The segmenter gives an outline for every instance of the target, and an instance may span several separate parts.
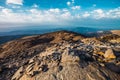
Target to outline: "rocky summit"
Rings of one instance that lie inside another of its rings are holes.
[[[97,37],[87,37],[83,35],[76,33],[68,31],[56,31],[58,32],[54,32],[41,35],[22,37],[24,38],[14,40],[1,45],[0,46],[0,80],[120,80],[120,35],[116,35],[120,32],[118,30],[116,34],[110,34],[109,34]]]

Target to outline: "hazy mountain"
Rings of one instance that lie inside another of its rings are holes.
[[[98,35],[98,34],[95,33],[99,33],[99,35],[108,33],[110,33],[110,31],[107,31],[110,29],[104,29],[100,28],[102,29],[97,28],[93,28],[83,27],[75,27],[69,28],[65,27],[63,28],[52,28],[48,29],[50,28],[46,29],[47,28],[43,29],[45,28],[41,29],[32,29],[34,30],[30,29],[21,30],[23,29],[19,30],[18,30],[7,32],[0,32],[0,44],[4,43],[8,41],[20,38],[25,36],[32,35],[37,35],[46,33],[51,32],[62,30],[64,30],[73,31],[81,34],[85,36],[92,37],[96,35],[97,37]],[[100,31],[104,32],[105,33],[100,33]]]

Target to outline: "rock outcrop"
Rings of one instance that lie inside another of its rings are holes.
[[[105,80],[109,79],[113,80],[117,75],[116,79],[119,79],[120,77],[120,76],[110,71],[106,68],[102,66],[94,60],[93,56],[78,47],[78,48],[71,48],[72,46],[77,47],[73,45],[68,47],[69,46],[64,43],[61,45],[63,49],[62,50],[58,44],[57,48],[58,47],[56,50],[56,46],[51,48],[50,48],[44,52],[41,53],[31,59],[30,60],[28,64],[21,67],[18,70],[14,75],[12,78],[12,80],[84,80],[82,79],[89,80]],[[24,70],[20,70],[23,68],[24,66]],[[107,75],[111,75],[114,77],[109,76]],[[22,72],[23,71],[25,72]]]

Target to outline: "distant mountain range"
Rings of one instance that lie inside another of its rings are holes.
[[[81,27],[74,27],[70,28],[64,27],[66,28],[52,28],[48,29],[50,28],[46,29],[47,28],[43,29],[45,28],[41,29],[35,29],[31,30],[33,29],[18,30],[7,32],[0,32],[0,44],[5,43],[5,42],[20,38],[26,36],[37,35],[46,33],[51,32],[62,30],[64,30],[76,32],[88,37],[91,37],[100,35],[110,33],[109,31],[110,29],[96,28]],[[103,31],[102,32],[102,33],[99,32]],[[95,34],[98,33],[100,34]]]
[[[73,31],[78,33],[85,34],[87,31],[87,33],[90,32],[103,31],[110,30],[114,30],[112,29],[99,28],[95,28],[83,27],[64,27],[62,28],[45,28],[31,29],[24,29],[18,30],[7,32],[0,32],[0,36],[4,36],[15,35],[29,35],[33,34],[31,35],[36,34],[42,34],[46,33],[51,32],[62,30]]]

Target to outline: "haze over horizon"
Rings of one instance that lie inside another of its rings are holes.
[[[1,0],[0,3],[0,31],[4,30],[5,31],[9,30],[11,27],[11,30],[16,29],[21,29],[19,28],[25,29],[34,28],[34,26],[37,26],[39,28],[45,28],[43,27],[50,28],[44,25],[46,25],[55,27],[59,26],[58,27],[81,27],[100,28],[108,28],[119,29],[120,27],[120,0],[61,0],[33,0]],[[43,25],[45,26],[42,26]]]

